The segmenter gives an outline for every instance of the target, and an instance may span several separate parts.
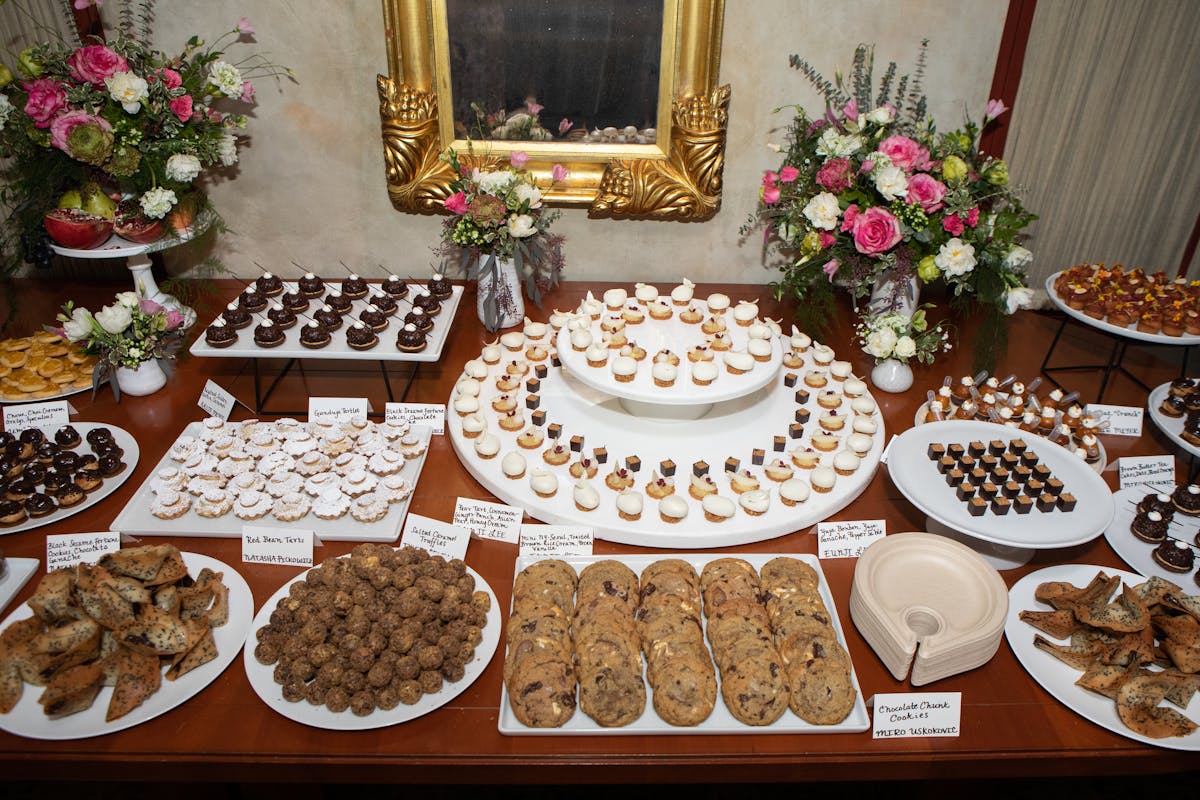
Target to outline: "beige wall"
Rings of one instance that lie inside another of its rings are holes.
[[[176,48],[193,32],[215,32],[246,14],[257,29],[259,45],[296,70],[299,84],[258,84],[259,101],[236,179],[218,182],[211,194],[236,235],[220,236],[215,253],[239,275],[257,275],[252,260],[282,272],[292,258],[326,275],[340,275],[339,258],[370,275],[380,261],[399,273],[427,273],[439,234],[439,218],[398,213],[388,202],[383,171],[374,76],[387,70],[380,4],[369,0],[209,0],[203,3],[165,3],[158,12],[158,45]],[[772,115],[773,108],[798,101],[811,111],[819,110],[818,97],[786,62],[790,53],[801,54],[831,77],[837,66],[847,67],[858,42],[876,42],[876,63],[896,60],[903,71],[913,65],[921,36],[930,37],[930,71],[924,87],[943,129],[958,126],[966,109],[978,118],[987,99],[1007,3],[995,0],[850,0],[837,4],[807,0],[727,0],[721,80],[733,86],[722,210],[710,221],[695,224],[590,220],[582,210],[567,209],[556,228],[567,236],[568,278],[621,277],[670,281],[686,274],[694,279],[762,283],[775,274],[762,266],[757,240],[739,244],[738,229],[754,207],[761,171],[778,166],[778,156],[767,149],[767,142],[780,141],[787,114]]]

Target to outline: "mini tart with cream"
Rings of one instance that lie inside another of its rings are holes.
[[[780,501],[786,506],[793,507],[806,501],[810,495],[810,488],[808,483],[801,479],[797,478],[793,478],[781,484],[779,488]]]
[[[748,353],[741,351],[730,351],[725,353],[723,358],[726,371],[731,374],[736,375],[745,374],[753,369],[755,361]]]
[[[572,494],[575,505],[578,510],[588,512],[593,511],[600,505],[600,498],[598,493],[592,484],[587,480],[578,480],[574,486]]]
[[[693,475],[690,480],[688,492],[693,497],[699,500],[708,495],[717,493],[718,488],[709,475],[699,476]]]
[[[746,351],[755,361],[764,363],[770,361],[773,351],[772,345],[770,341],[765,339],[748,339]]]
[[[693,365],[691,371],[692,382],[696,385],[701,386],[709,386],[719,375],[719,370],[713,362],[709,361],[702,361]]]
[[[675,495],[671,495],[660,500],[658,504],[659,516],[662,521],[671,524],[676,524],[687,517],[688,509],[688,504],[683,498]]]
[[[631,341],[620,349],[619,354],[639,362],[643,360],[647,357],[647,353],[645,349],[633,341]]]
[[[752,301],[741,300],[733,310],[732,315],[737,325],[741,327],[748,327],[757,319],[759,310],[756,302]]]
[[[566,464],[570,459],[570,454],[566,447],[560,444],[555,443],[543,451],[542,455],[545,462],[553,466],[560,466]]]
[[[805,374],[803,380],[806,386],[813,388],[822,388],[826,386],[828,382],[828,375],[826,370],[822,369],[810,369]]]
[[[526,472],[526,459],[519,451],[510,451],[504,455],[501,461],[501,470],[505,477],[514,480],[522,478]]]
[[[629,325],[637,325],[643,323],[645,319],[645,312],[635,305],[631,305],[622,310],[622,317]]]
[[[655,386],[662,388],[667,388],[673,386],[677,377],[677,367],[666,361],[654,363],[651,372],[652,378]]]
[[[793,477],[794,471],[792,465],[781,458],[777,458],[765,466],[764,472],[769,480],[777,482],[783,482]]]
[[[813,469],[819,464],[820,458],[820,453],[813,448],[808,446],[796,448],[789,453],[793,464],[797,467],[803,469]]]
[[[556,477],[552,473],[541,467],[536,467],[532,472],[530,476],[530,486],[534,493],[543,498],[549,498],[556,494],[558,487],[558,482]]]
[[[594,478],[598,471],[598,466],[594,460],[586,457],[581,457],[570,464],[569,471],[572,477],[579,478]]]
[[[724,352],[732,349],[733,344],[732,340],[726,332],[722,331],[712,336],[708,341],[707,346],[714,351]]]
[[[748,470],[744,470],[727,473],[730,483],[731,489],[738,494],[758,489],[760,486],[759,480]]]
[[[590,331],[583,329],[576,329],[571,332],[569,338],[572,349],[577,352],[585,352],[593,343],[593,337]]]
[[[631,488],[634,484],[634,479],[632,474],[625,468],[615,465],[613,471],[608,474],[605,479],[605,485],[609,488],[615,491],[622,492]]]
[[[845,427],[846,421],[846,417],[838,413],[836,409],[831,409],[822,413],[818,419],[818,423],[822,429],[832,432],[836,432],[841,430]]]
[[[706,303],[709,313],[715,316],[724,314],[730,308],[730,298],[726,295],[720,292],[711,294],[706,298]]]
[[[679,317],[680,321],[686,324],[700,324],[704,318],[702,313],[696,308],[690,306],[680,312]]]
[[[723,522],[733,517],[738,507],[731,499],[715,494],[704,496],[702,506],[706,520],[718,523]]]
[[[713,352],[706,346],[702,344],[698,344],[689,349],[686,354],[689,361],[693,363],[704,361],[711,361],[715,358]]]
[[[741,494],[738,498],[738,503],[744,512],[752,516],[760,516],[766,512],[769,508],[770,500],[770,496],[769,492],[760,489]]]
[[[608,349],[597,343],[593,343],[585,350],[585,355],[588,366],[595,368],[603,367],[608,362]]]
[[[605,291],[602,296],[605,307],[611,310],[621,310],[628,299],[628,294],[626,289],[622,288],[613,288]]]
[[[629,521],[635,521],[640,519],[643,508],[643,499],[641,494],[632,490],[627,489],[620,492],[616,498],[616,505],[619,518]]]
[[[645,488],[646,494],[652,498],[659,499],[674,494],[675,490],[674,479],[669,477],[663,477],[655,470]]]
[[[692,302],[694,295],[694,283],[684,277],[681,284],[673,288],[670,295],[673,304],[677,306],[685,306]]]
[[[835,389],[825,389],[817,394],[817,402],[820,407],[827,409],[836,409],[841,406],[842,398],[842,393]]]
[[[525,334],[521,331],[510,331],[502,335],[499,340],[501,346],[510,352],[515,353],[522,351],[524,349],[526,340]]]
[[[489,432],[485,432],[475,440],[474,449],[479,457],[486,460],[494,458],[498,454],[500,447],[500,439],[494,434]]]
[[[727,327],[723,318],[715,317],[710,317],[705,319],[701,326],[701,330],[706,334],[713,335],[726,331]]]
[[[548,327],[546,323],[538,321],[533,321],[529,318],[525,316],[524,321],[523,333],[528,341],[539,341],[545,337],[548,331]]]
[[[527,427],[516,439],[518,446],[524,449],[536,449],[540,447],[544,440],[544,435],[540,429],[536,427]]]
[[[811,438],[811,442],[814,448],[822,452],[832,452],[838,448],[839,442],[839,437],[826,430],[822,429],[815,432]]]
[[[806,353],[812,343],[811,337],[806,334],[793,325],[791,331],[789,345],[794,352],[801,354]]]
[[[631,356],[621,355],[614,359],[611,365],[611,369],[613,376],[618,382],[627,383],[632,382],[636,376],[638,364]]]
[[[648,304],[653,302],[659,299],[659,290],[653,285],[640,282],[635,283],[635,298],[640,302]]]
[[[671,318],[674,313],[670,305],[661,299],[656,299],[648,303],[648,312],[651,318],[657,320],[666,320]]]
[[[860,466],[861,461],[860,457],[853,452],[848,450],[843,450],[834,457],[833,464],[833,468],[838,475],[846,476],[854,474]]]

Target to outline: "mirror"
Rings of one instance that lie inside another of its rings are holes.
[[[545,193],[550,202],[588,205],[590,215],[602,217],[697,220],[711,217],[719,208],[730,89],[717,85],[724,5],[718,0],[383,0],[390,76],[377,76],[388,191],[394,206],[403,211],[440,212],[453,174],[438,156],[451,146],[467,161],[478,166],[503,162],[516,149],[526,152],[540,186],[549,186],[551,167],[558,162],[570,168],[570,176]]]

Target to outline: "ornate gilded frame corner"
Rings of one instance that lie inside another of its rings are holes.
[[[540,185],[549,186],[552,166],[563,163],[571,174],[547,192],[547,199],[558,204],[587,205],[592,217],[701,221],[715,214],[720,206],[730,87],[717,85],[723,29],[724,0],[665,0],[660,119],[670,119],[669,133],[655,145],[582,145],[570,143],[500,142],[473,143],[454,139],[449,109],[450,77],[444,0],[382,0],[390,76],[377,76],[387,187],[392,204],[401,211],[439,212],[454,175],[439,155],[452,145],[471,162],[481,164],[500,160],[513,150],[524,150]]]

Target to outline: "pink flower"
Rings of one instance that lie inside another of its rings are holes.
[[[164,309],[164,307],[151,299],[144,297],[139,297],[139,311],[145,314],[152,315]]]
[[[529,159],[529,157],[527,153],[523,151],[515,151],[510,154],[510,162],[512,166],[518,169],[524,168]]]
[[[240,98],[242,102],[249,103],[254,103],[256,91],[251,81],[245,80]]]
[[[844,232],[848,232],[852,230],[854,222],[858,215],[859,210],[857,204],[850,204],[843,213],[843,223],[840,229]]]
[[[536,117],[544,108],[544,106],[533,101],[526,101],[526,109],[529,114]]]
[[[210,108],[206,113],[208,120],[214,123],[221,123],[225,118],[223,114],[215,110]]]
[[[250,36],[255,35],[255,30],[251,25],[247,17],[243,16],[238,21],[236,29],[240,34]]]
[[[780,173],[780,181],[783,183],[790,183],[795,181],[799,174],[799,169],[789,165],[781,168]]]
[[[924,147],[920,147],[918,151],[917,156],[913,164],[913,170],[930,171],[933,166],[928,149]]]
[[[118,73],[131,71],[125,58],[104,45],[88,45],[77,50],[68,58],[67,62],[71,76],[79,82],[103,86],[105,79]]]
[[[65,152],[69,152],[67,146],[67,140],[70,133],[77,126],[89,123],[95,123],[104,130],[111,131],[112,127],[109,122],[101,117],[91,115],[82,110],[73,110],[57,115],[50,124],[51,142],[53,146]]]
[[[977,225],[979,217],[979,207],[973,207],[968,211],[965,222],[968,226],[973,227]]]
[[[456,214],[461,215],[465,213],[467,209],[467,201],[464,193],[460,191],[443,200],[444,207]]]
[[[828,280],[831,282],[838,271],[840,267],[840,263],[835,259],[831,259],[823,265],[822,270],[828,277]]]
[[[822,230],[823,231],[819,231],[820,246],[823,248],[831,247],[836,241],[836,237],[830,232]]]
[[[1007,111],[1008,107],[999,99],[990,99],[987,103],[985,107],[984,117],[985,121],[995,119]]]
[[[74,0],[73,6],[75,10],[84,10],[91,6],[101,7],[104,0]]]
[[[34,120],[35,127],[42,129],[50,127],[52,119],[67,106],[65,90],[51,78],[40,78],[23,84],[28,96],[24,110],[26,114]]]
[[[888,156],[894,164],[907,172],[911,171],[921,158],[921,147],[916,141],[901,135],[893,135],[879,143],[878,150]],[[928,155],[926,151],[924,160],[928,161]]]
[[[839,193],[849,188],[852,182],[850,174],[851,168],[850,162],[844,158],[831,158],[821,167],[816,176],[816,182],[833,193]]]
[[[943,221],[943,229],[947,232],[954,236],[958,236],[962,234],[964,230],[964,226],[962,221],[957,214],[950,214],[945,217]]]
[[[779,201],[780,197],[780,188],[777,186],[763,188],[762,193],[763,202],[768,205],[771,205]]]
[[[852,120],[857,120],[859,116],[859,112],[856,101],[852,99],[844,106],[843,111],[845,118]]]
[[[767,188],[776,186],[779,180],[779,174],[769,170],[764,172],[761,183],[762,187]]]
[[[570,120],[564,117],[558,125],[558,130],[560,135],[564,135],[575,125]]]
[[[875,166],[875,161],[867,159],[862,162],[859,172],[860,176],[861,175],[869,174],[873,170]]]
[[[872,207],[855,217],[853,224],[853,233],[856,249],[866,255],[876,255],[888,251],[902,240],[899,221],[888,211],[881,207]]]
[[[946,190],[945,185],[926,173],[917,173],[909,179],[906,201],[911,204],[919,204],[926,214],[931,214],[942,208]]]
[[[177,310],[172,309],[166,309],[166,320],[167,330],[174,330],[182,326],[185,320],[184,316]]]
[[[163,85],[169,90],[173,90],[182,86],[182,80],[180,75],[177,71],[164,67],[158,71],[158,75],[162,81]]]
[[[561,164],[554,164],[552,168],[552,178],[555,183],[566,180],[569,175],[569,169],[565,166]]]
[[[181,122],[186,122],[192,117],[193,111],[193,98],[189,95],[185,94],[171,99],[169,103],[170,110],[174,113]]]

